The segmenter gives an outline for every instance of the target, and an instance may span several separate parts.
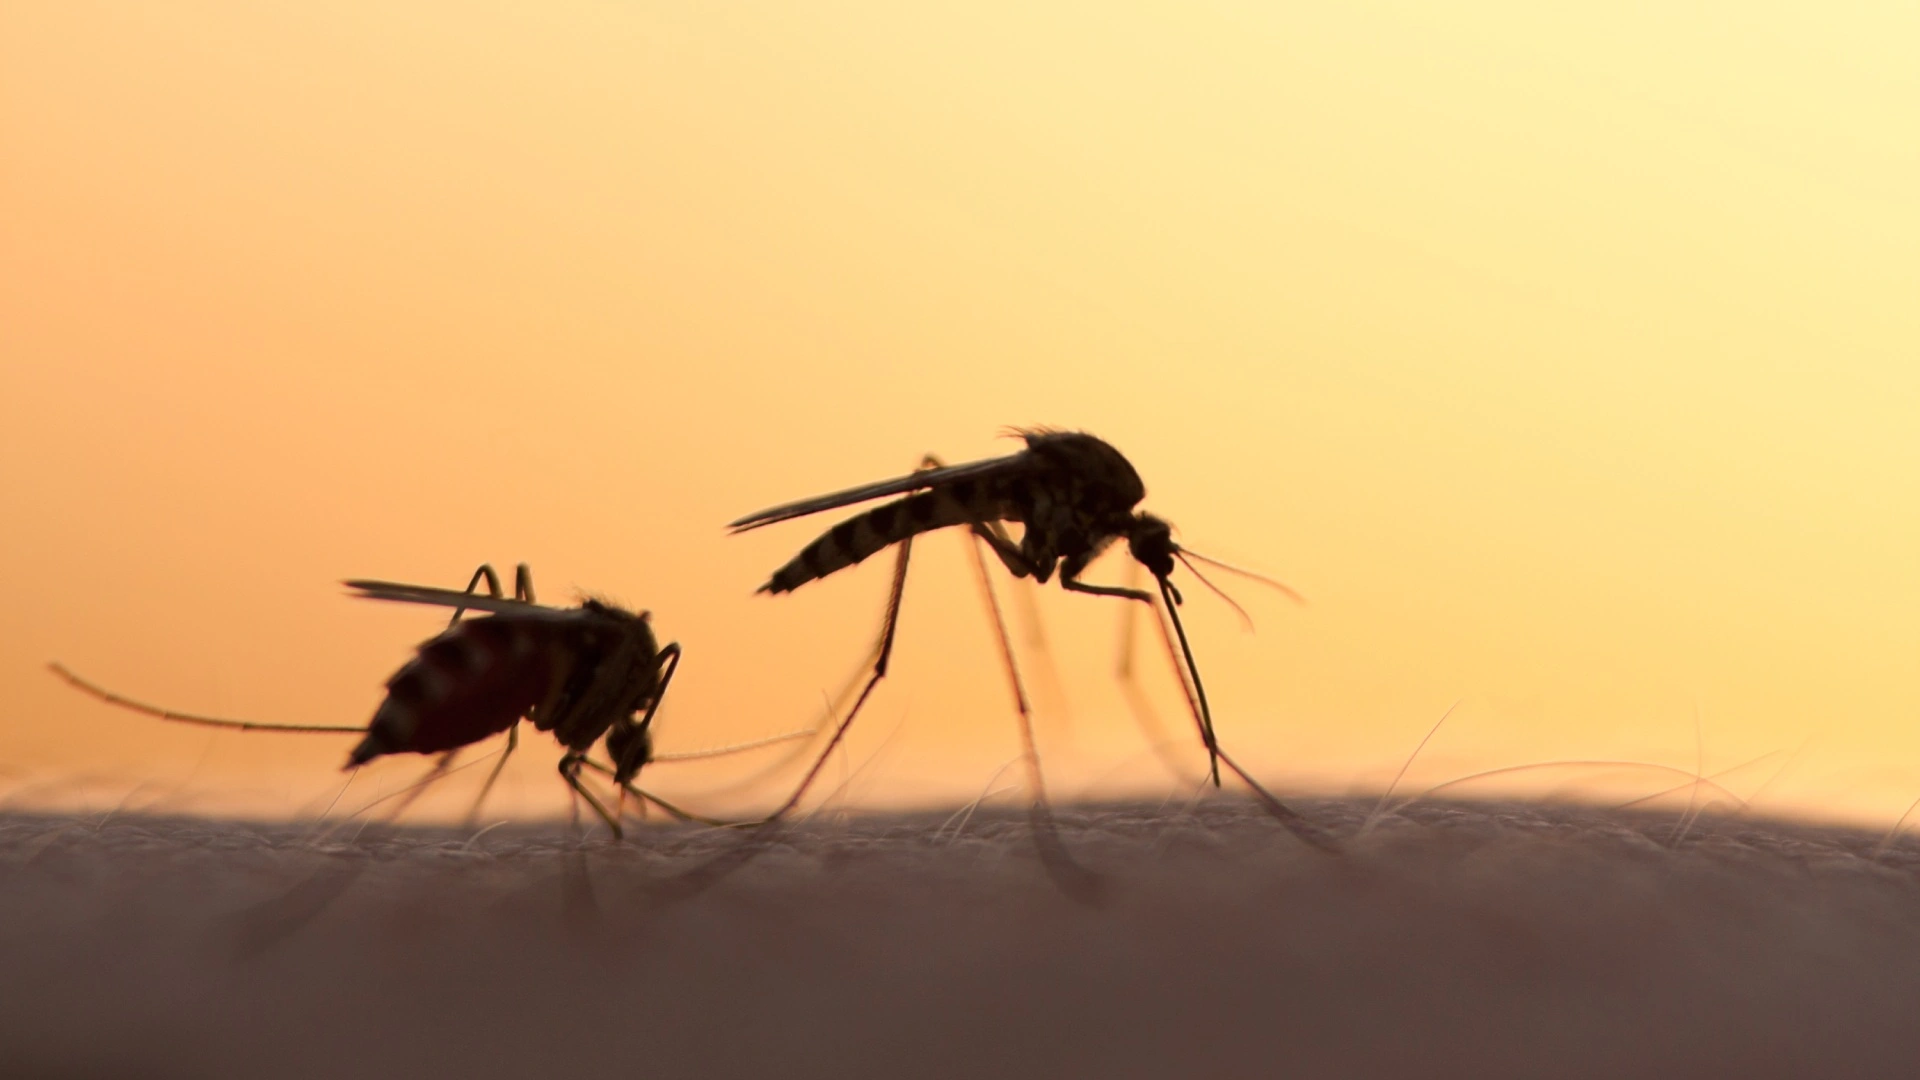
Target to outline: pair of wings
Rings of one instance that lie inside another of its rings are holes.
[[[350,580],[343,583],[361,598],[485,611],[524,618],[562,620],[580,617],[581,608],[557,608],[521,600],[435,587],[371,580]]]
[[[899,494],[920,491],[955,482],[1010,475],[1031,467],[1033,459],[1028,450],[963,464],[923,469],[903,476],[781,505],[746,516],[728,524],[731,531],[736,533],[832,509]],[[360,579],[343,582],[361,598],[467,609],[529,617],[564,618],[578,615],[579,608],[554,608],[527,601],[428,586]]]
[[[1027,450],[1014,454],[962,464],[923,469],[907,475],[792,502],[754,513],[729,523],[730,532],[736,533],[828,510],[894,495],[920,491],[959,481],[1003,476],[1020,472],[1030,467],[1034,459]]]

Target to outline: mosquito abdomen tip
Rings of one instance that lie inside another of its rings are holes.
[[[394,751],[378,733],[370,730],[364,739],[351,751],[347,762],[342,770],[349,770],[364,764],[372,759]]]

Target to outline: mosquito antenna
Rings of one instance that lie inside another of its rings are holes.
[[[1200,582],[1229,605],[1239,617],[1244,630],[1251,632],[1256,628],[1248,612],[1228,594],[1204,575],[1194,563],[1188,560],[1184,553],[1176,549],[1174,554]]]
[[[822,730],[819,725],[753,740],[700,750],[669,753],[654,753],[650,760],[656,763],[695,760],[717,757],[747,751],[794,740],[810,738]]]
[[[245,730],[269,730],[306,733],[365,733],[365,726],[284,724],[220,718],[173,711],[125,697],[84,679],[57,662],[49,662],[48,667],[51,672],[78,690],[108,704],[165,720],[206,726]]]
[[[1176,554],[1184,562],[1190,558],[1228,572],[1266,585],[1277,590],[1295,602],[1304,606],[1309,602],[1300,593],[1284,583],[1262,574],[1204,555],[1183,546],[1176,549]]]
[[[1194,706],[1202,737],[1209,754],[1211,779],[1217,788],[1220,784],[1218,769],[1218,749],[1212,722],[1210,709],[1188,639],[1178,613],[1178,593],[1165,577],[1157,577],[1166,612],[1170,617],[1176,633],[1186,673],[1191,679],[1193,694],[1190,704]]]

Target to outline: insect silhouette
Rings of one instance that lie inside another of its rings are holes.
[[[1329,845],[1319,831],[1257,782],[1222,749],[1215,734],[1210,706],[1178,610],[1184,598],[1170,578],[1177,561],[1225,599],[1194,563],[1199,562],[1258,580],[1298,597],[1280,583],[1200,555],[1174,542],[1168,522],[1135,508],[1145,496],[1145,486],[1131,463],[1115,447],[1087,433],[1037,429],[1016,431],[1027,447],[1010,455],[947,467],[929,455],[914,473],[762,510],[729,524],[734,533],[876,499],[903,496],[837,523],[772,574],[759,592],[782,594],[859,562],[891,545],[897,548],[891,588],[868,680],[795,793],[767,819],[776,821],[796,805],[889,667],[913,538],[946,527],[966,527],[975,541],[972,547],[1013,691],[1033,798],[1030,807],[1040,851],[1063,884],[1086,878],[1060,847],[1047,804],[1032,733],[1030,708],[979,545],[984,544],[1014,576],[1044,584],[1056,575],[1067,591],[1127,599],[1167,613],[1178,641],[1161,630],[1209,758],[1209,775],[1217,787],[1221,762],[1250,787],[1267,811],[1304,839],[1322,848]],[[1157,595],[1141,589],[1088,583],[1081,576],[1097,556],[1123,538],[1133,559],[1156,579]],[[1006,532],[1005,522],[1024,526],[1017,544]]]
[[[458,750],[505,731],[508,740],[474,807],[475,814],[516,747],[521,719],[554,734],[564,749],[557,770],[572,792],[585,800],[617,838],[623,835],[619,819],[581,780],[583,768],[606,774],[619,787],[621,809],[628,794],[682,819],[720,824],[682,810],[633,784],[642,767],[651,762],[715,756],[812,735],[810,730],[698,753],[655,755],[650,726],[683,653],[678,643],[657,644],[647,611],[634,612],[592,597],[569,609],[535,603],[530,569],[523,563],[517,568],[514,597],[505,598],[493,567],[482,565],[464,591],[370,580],[345,582],[362,598],[454,608],[448,628],[427,641],[386,682],[387,695],[367,726],[278,724],[200,716],[155,707],[113,693],[55,663],[49,668],[76,688],[107,703],[172,721],[243,730],[360,733],[363,737],[348,755],[347,769],[396,752],[441,755],[417,790],[446,772]],[[593,760],[588,753],[603,740],[610,765]],[[488,614],[462,620],[473,609]]]

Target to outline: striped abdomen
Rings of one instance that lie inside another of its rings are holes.
[[[951,526],[996,520],[1022,521],[1023,515],[1001,486],[963,482],[936,488],[888,503],[837,524],[773,574],[759,592],[782,593],[855,564],[893,544],[920,533]]]
[[[372,719],[366,737],[350,754],[349,767],[384,754],[402,752],[435,753],[467,745],[504,731],[553,693],[564,653],[547,639],[553,631],[552,623],[536,623],[498,615],[463,621],[420,646],[416,656],[400,668],[387,683],[388,694]]]

